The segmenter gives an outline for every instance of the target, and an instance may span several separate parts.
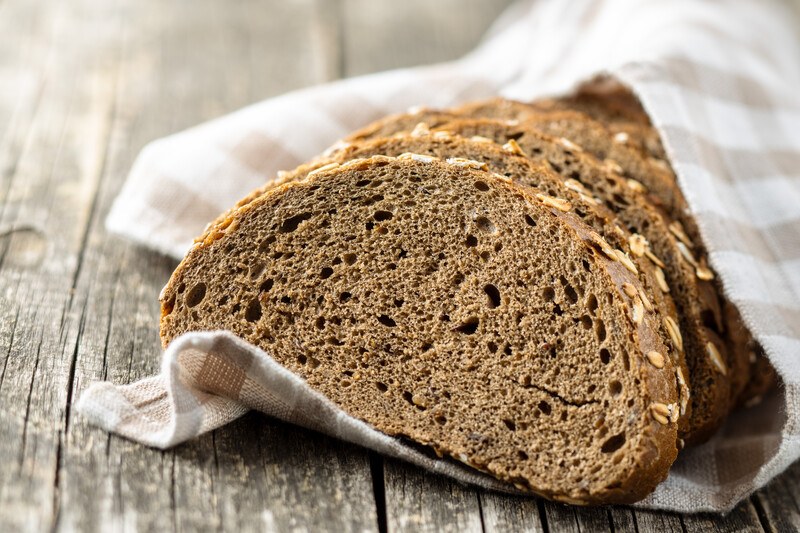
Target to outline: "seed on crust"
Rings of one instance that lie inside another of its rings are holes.
[[[614,249],[597,233],[591,230],[589,234],[592,243],[599,247],[600,249],[608,258],[616,261],[617,257]]]
[[[559,137],[561,138],[558,138],[558,142],[563,146],[571,150],[578,151],[582,151],[582,148],[569,140],[563,137]]]
[[[628,256],[621,250],[614,250],[615,255],[617,260],[627,268],[631,272],[638,275],[638,270],[635,265]]]
[[[652,304],[645,294],[643,289],[639,289],[639,296],[643,304],[645,309],[649,312],[653,312],[654,308]]]
[[[651,414],[656,421],[663,425],[667,425],[670,421],[671,411],[668,405],[658,402],[653,402],[650,407]]]
[[[481,170],[488,171],[488,166],[486,163],[470,159],[454,157],[446,159],[446,162],[450,164],[462,167],[467,167],[472,168],[477,170]]]
[[[410,159],[419,162],[426,163],[430,163],[436,160],[437,158],[432,156],[407,152],[397,156],[397,159]]]
[[[668,228],[672,234],[685,244],[690,247],[694,246],[692,242],[689,238],[684,229],[680,221],[674,221],[669,224]]]
[[[701,263],[696,268],[696,274],[699,279],[705,281],[709,281],[714,280],[715,276],[712,270],[707,267],[706,265]]]
[[[689,403],[690,395],[690,390],[688,386],[682,369],[680,366],[676,366],[676,376],[678,387],[680,402],[680,414],[683,416],[686,412]]]
[[[282,180],[286,178],[290,173],[289,171],[282,170],[278,170],[276,174],[276,178],[279,180]]]
[[[340,166],[339,163],[330,163],[317,168],[307,174],[307,177],[309,177],[323,172],[337,168]]]
[[[642,257],[645,253],[649,246],[649,244],[645,237],[637,233],[635,233],[630,236],[629,241],[631,251],[634,255],[638,257]]]
[[[629,188],[638,193],[643,194],[647,192],[647,188],[643,184],[637,180],[631,178],[626,180]]]
[[[454,135],[448,131],[441,130],[443,131],[438,131],[434,132],[432,136],[434,139],[441,140],[446,140],[450,139]]]
[[[553,197],[539,193],[537,193],[536,196],[542,203],[548,206],[560,210],[558,211],[566,212],[570,211],[572,207],[571,203],[566,200],[559,198]]]
[[[612,159],[605,159],[603,162],[603,166],[605,170],[621,175],[623,172],[623,170],[619,163]]]
[[[631,298],[632,298],[638,294],[638,292],[635,286],[630,283],[626,282],[622,286],[624,292]]]
[[[633,304],[632,311],[632,319],[634,323],[638,325],[642,323],[644,315],[644,307],[640,299],[636,299]]]
[[[493,140],[483,136],[477,135],[473,135],[475,136],[470,137],[470,140],[474,142],[490,143],[494,143],[494,141]]]
[[[343,140],[339,140],[324,151],[322,154],[325,157],[329,157],[342,150],[352,145],[350,143]],[[281,177],[279,171],[278,177]]]
[[[716,370],[723,375],[727,375],[727,368],[717,347],[713,342],[709,341],[706,345],[707,353],[713,364]]]
[[[513,139],[509,139],[506,143],[502,145],[503,150],[504,150],[515,155],[524,156],[525,154],[524,152],[517,142]]]
[[[586,190],[583,184],[576,180],[572,178],[568,178],[563,182],[566,188],[582,194],[586,194]]]
[[[680,241],[676,243],[682,257],[692,266],[696,268],[699,265],[693,255],[689,249],[684,243]]]
[[[411,136],[416,137],[422,136],[430,134],[430,127],[425,122],[419,122],[413,129],[410,134]]]
[[[682,335],[678,326],[674,319],[670,316],[666,316],[663,320],[664,325],[675,347],[679,352],[683,352],[683,342]]]
[[[654,264],[663,269],[667,265],[654,254],[649,249],[645,251],[645,256],[653,262]]]
[[[656,265],[655,270],[655,277],[659,287],[663,293],[669,293],[670,289],[666,281],[664,272],[662,268]]]
[[[655,367],[659,369],[663,368],[665,364],[665,360],[663,355],[657,351],[649,351],[646,355],[648,361]]]
[[[677,422],[680,416],[679,410],[677,405],[678,404],[672,403],[668,405],[668,407],[670,411],[670,415],[669,420],[673,423]]]
[[[629,135],[625,132],[618,132],[613,136],[613,140],[617,143],[623,144],[627,142],[629,139]]]

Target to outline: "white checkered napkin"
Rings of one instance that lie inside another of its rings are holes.
[[[425,68],[401,70],[343,81],[270,100],[182,133],[152,143],[141,153],[108,219],[108,228],[178,258],[207,222],[282,168],[291,168],[350,131],[384,115],[413,105],[444,106],[496,94],[522,99],[563,92],[601,72],[628,84],[638,95],[658,128],[728,297],[739,307],[744,318],[784,381],[781,390],[757,408],[735,414],[709,443],[683,452],[668,478],[641,506],[682,511],[725,510],[781,472],[800,454],[800,243],[800,4],[778,0],[696,1],[539,1],[519,3],[498,21],[481,47],[460,61]],[[479,485],[497,487],[498,483],[448,462],[433,460],[347,416],[258,349],[221,333],[191,333],[173,342],[165,354],[161,376],[129,385],[96,384],[81,397],[79,408],[94,424],[158,448],[171,446],[232,420],[250,407],[349,440]]]

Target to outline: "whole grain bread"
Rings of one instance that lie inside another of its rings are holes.
[[[301,180],[272,188],[217,222],[185,257],[162,294],[162,339],[165,344],[187,330],[226,329],[259,346],[347,411],[389,435],[402,436],[506,481],[554,499],[576,503],[629,503],[644,497],[665,475],[676,454],[678,398],[670,357],[658,368],[651,353],[664,353],[654,312],[636,315],[636,295],[645,289],[617,255],[604,250],[580,218],[498,175],[458,162],[449,164],[430,158],[373,156],[322,169]]]

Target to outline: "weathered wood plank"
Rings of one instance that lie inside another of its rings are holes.
[[[342,76],[350,76],[383,70],[437,62],[455,59],[471,50],[498,15],[510,4],[513,0],[497,0],[490,2],[479,0],[408,0],[401,2],[376,2],[372,0],[342,0],[341,37],[343,51]]]
[[[536,499],[512,496],[486,491],[479,491],[479,497],[482,513],[484,532],[501,532],[510,531],[538,533],[543,533],[547,530],[543,524],[540,509],[541,502]]]
[[[759,532],[763,531],[757,512],[750,500],[745,500],[729,513],[725,515],[721,516],[713,514],[701,514],[687,515],[682,518],[683,528],[686,533],[701,532]]]
[[[81,263],[86,225],[93,211],[103,151],[107,129],[110,102],[103,83],[112,50],[94,46],[93,39],[100,40],[101,25],[93,28],[87,20],[75,20],[72,12],[60,3],[42,4],[9,1],[4,4],[0,25],[0,39],[15,51],[17,38],[24,44],[5,66],[16,100],[3,100],[4,116],[11,116],[3,141],[0,227],[7,229],[0,245],[0,307],[15,317],[0,324],[1,338],[8,339],[0,389],[0,457],[6,466],[0,470],[0,530],[41,530],[50,526],[58,498],[57,464],[63,439],[64,420],[69,416],[69,386],[74,352],[83,317],[69,313],[75,276]],[[80,63],[84,76],[73,76]],[[68,323],[75,325],[69,331],[62,326]]]
[[[399,461],[387,459],[384,464],[386,511],[388,531],[447,532],[478,532],[483,531],[478,489],[464,486],[445,477],[433,474]]]
[[[751,498],[757,510],[761,515],[762,525],[766,522],[769,526],[768,531],[800,531],[800,463],[796,463],[783,475],[774,480]]]

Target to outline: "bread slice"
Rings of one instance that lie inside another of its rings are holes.
[[[596,160],[569,141],[555,139],[526,126],[524,122],[478,119],[447,122],[448,114],[428,111],[409,117],[399,116],[382,120],[378,129],[384,135],[393,134],[392,120],[398,129],[433,114],[439,127],[444,131],[465,136],[481,136],[501,143],[513,139],[530,158],[548,164],[566,179],[577,180],[594,196],[606,203],[632,232],[641,234],[649,244],[648,254],[664,274],[665,287],[670,291],[678,307],[679,327],[674,330],[686,353],[692,399],[692,411],[682,435],[689,443],[700,442],[708,438],[719,426],[729,410],[730,394],[727,347],[720,336],[723,327],[721,306],[715,289],[707,279],[698,277],[697,271],[705,278],[707,267],[704,261],[695,257],[687,243],[692,244],[679,225],[672,223],[666,213],[657,210],[639,195],[638,189],[598,164]],[[355,137],[366,137],[364,130]],[[687,242],[680,242],[677,235],[681,236]]]
[[[664,351],[652,312],[636,317],[626,283],[641,292],[640,282],[615,254],[604,252],[592,231],[573,214],[561,210],[500,177],[464,164],[377,156],[318,171],[306,179],[272,189],[231,214],[192,249],[174,273],[162,295],[162,339],[165,344],[187,330],[226,329],[259,346],[351,414],[390,435],[405,437],[506,481],[551,498],[576,503],[631,503],[652,491],[676,456],[677,393],[669,357],[663,369],[651,364],[648,354]]]

